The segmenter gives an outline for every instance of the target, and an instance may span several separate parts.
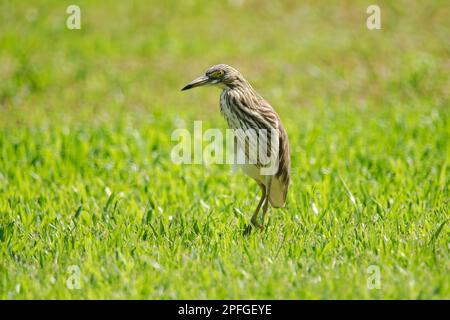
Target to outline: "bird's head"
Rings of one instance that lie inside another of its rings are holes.
[[[195,79],[181,89],[182,90],[187,90],[196,87],[208,85],[216,85],[224,89],[232,87],[239,81],[245,81],[239,71],[228,65],[224,64],[219,64],[211,67],[205,72],[205,74]]]

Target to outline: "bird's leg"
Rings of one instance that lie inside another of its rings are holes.
[[[260,200],[252,216],[251,220],[251,224],[247,226],[247,227],[244,232],[244,234],[250,234],[251,232],[252,226],[257,227],[259,226],[257,222],[257,217],[261,207],[266,199],[267,199],[266,194],[266,188],[261,184],[258,185],[261,187],[262,195]]]
[[[269,199],[270,192],[272,181],[272,176],[267,176],[265,190],[264,194],[265,196],[265,201],[263,206],[263,210],[262,217],[261,226],[265,225],[264,224],[264,219],[268,209]]]
[[[253,215],[251,219],[251,223],[255,226],[258,226],[257,219],[257,217],[261,207],[266,199],[266,190],[264,186],[260,185],[261,186],[262,194],[261,198]]]

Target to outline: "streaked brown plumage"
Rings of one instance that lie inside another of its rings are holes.
[[[245,154],[246,163],[241,165],[244,173],[254,179],[262,189],[262,196],[252,217],[251,221],[254,226],[262,226],[269,202],[275,208],[283,207],[286,201],[290,178],[290,151],[288,137],[279,117],[272,107],[257,93],[240,72],[230,66],[223,64],[219,64],[208,69],[205,74],[194,80],[181,90],[185,90],[204,85],[216,85],[223,89],[220,98],[220,110],[231,129],[235,129],[238,148]],[[260,158],[256,141],[261,145],[260,140],[255,139],[260,137],[268,149],[267,157],[274,156],[278,158],[278,168],[273,175],[261,175],[261,169],[268,160]],[[245,131],[266,132],[274,135],[270,141],[271,134],[266,139],[262,133],[257,133],[254,140],[243,134]],[[263,211],[262,224],[258,224],[257,217],[262,206]],[[257,154],[257,161],[253,163],[248,163],[249,158]],[[277,141],[278,145],[272,144],[271,141]]]

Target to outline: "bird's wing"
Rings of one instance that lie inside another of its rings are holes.
[[[263,114],[265,119],[275,128],[276,128],[278,141],[278,145],[276,150],[272,149],[277,155],[277,164],[278,166],[277,171],[272,180],[271,189],[269,195],[269,199],[273,207],[279,207],[283,206],[286,200],[290,179],[290,148],[287,133],[278,115],[266,100],[262,100],[259,105],[261,114]]]
[[[261,171],[262,175],[258,180],[263,181],[262,176],[267,175],[273,176],[271,189],[269,195],[269,200],[274,207],[279,207],[284,205],[286,198],[289,184],[290,168],[290,154],[287,134],[277,114],[267,101],[261,98],[252,102],[247,100],[242,96],[229,91],[227,98],[231,105],[235,106],[232,113],[224,114],[231,128],[235,128],[234,132],[241,154],[244,155],[245,163],[255,164]]]
[[[287,137],[286,133],[277,114],[267,101],[261,98],[251,104],[256,108],[244,107],[242,101],[238,97],[233,97],[233,104],[239,107],[234,109],[238,116],[233,115],[234,118],[229,119],[230,125],[235,128],[240,128],[235,130],[235,134],[237,142],[241,150],[245,155],[245,160],[249,163],[254,164],[261,168],[266,168],[264,175],[273,175],[278,174],[278,164],[281,155],[285,155],[285,149],[281,143],[287,139],[281,139],[281,134]],[[276,166],[275,171],[271,170],[274,165]],[[240,123],[233,126],[233,122],[238,122]]]

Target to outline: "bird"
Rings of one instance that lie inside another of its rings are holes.
[[[230,129],[237,131],[235,138],[238,152],[245,155],[245,161],[240,165],[244,174],[255,180],[261,190],[261,197],[251,218],[251,223],[245,228],[244,233],[249,234],[253,228],[264,229],[264,219],[267,212],[269,203],[275,208],[284,207],[289,190],[291,166],[289,141],[287,133],[277,113],[272,107],[251,85],[237,69],[225,64],[217,64],[207,69],[205,73],[183,87],[182,91],[202,86],[215,86],[221,89],[220,100],[220,112],[224,117]],[[263,173],[261,169],[267,167],[268,159],[275,159],[277,167],[269,173]],[[244,136],[247,131],[256,133],[256,135]],[[262,210],[261,224],[258,221],[258,214]],[[260,154],[258,148],[262,148],[268,152]],[[270,132],[264,140],[262,132]],[[252,163],[251,159],[256,159]]]

